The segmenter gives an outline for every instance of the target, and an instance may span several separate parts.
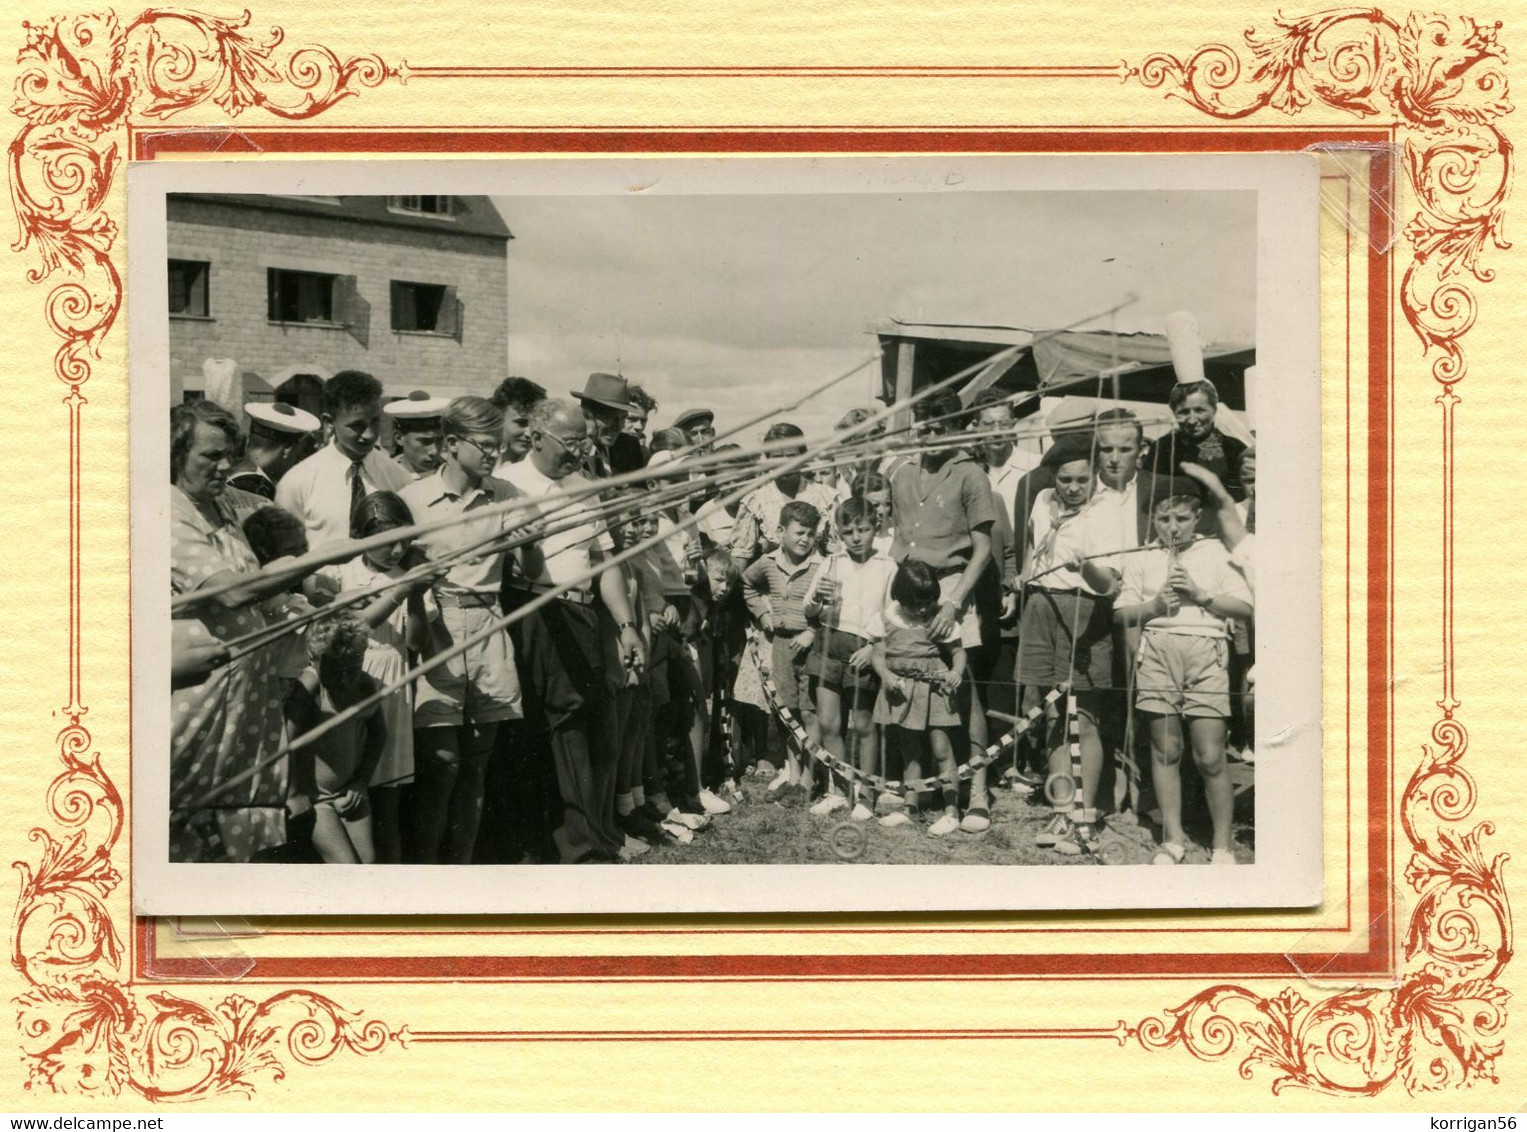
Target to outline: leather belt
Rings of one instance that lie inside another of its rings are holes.
[[[591,606],[596,602],[596,597],[591,591],[574,589],[566,589],[555,592],[555,596],[560,600],[579,606]],[[514,587],[519,593],[537,597],[554,592],[551,587],[533,587]]]
[[[436,601],[443,606],[462,608],[485,608],[496,607],[498,603],[497,595],[492,593],[480,593],[472,591],[454,591],[440,590],[435,593]]]

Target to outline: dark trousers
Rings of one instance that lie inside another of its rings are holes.
[[[564,863],[614,858],[625,841],[614,825],[615,781],[619,758],[614,690],[606,680],[601,619],[596,608],[555,601],[529,615],[523,623],[524,669],[539,712],[549,729],[551,753],[563,809],[553,840]]]

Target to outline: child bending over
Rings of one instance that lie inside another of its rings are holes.
[[[315,799],[313,845],[325,863],[368,864],[376,862],[367,787],[387,742],[386,725],[377,705],[371,706],[293,756],[292,777],[306,779],[302,786]],[[312,624],[306,638],[311,663],[287,699],[288,720],[294,736],[307,732],[375,692],[378,686],[362,669],[368,634],[363,624],[346,611]]]

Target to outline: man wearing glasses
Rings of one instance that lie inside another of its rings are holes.
[[[499,629],[418,680],[415,693],[416,843],[412,858],[422,863],[471,864],[481,818],[485,774],[500,724],[522,717],[521,693],[513,646],[506,629]],[[417,523],[467,516],[508,502],[522,493],[490,474],[500,454],[503,419],[498,409],[484,398],[468,396],[454,399],[442,416],[443,460],[438,470],[398,490]],[[430,654],[441,652],[482,633],[498,618],[505,554],[502,550],[457,562],[433,585],[440,616],[431,623]],[[526,513],[496,511],[420,536],[415,543],[431,560],[492,543],[497,535],[511,535],[526,523]]]
[[[614,552],[613,542],[595,512],[599,507],[598,487],[581,470],[598,452],[588,429],[589,406],[551,398],[538,404],[531,415],[529,458],[508,469],[514,486],[533,498],[553,496],[539,510],[546,531],[534,555],[526,557],[518,604],[555,594],[522,622],[523,674],[548,731],[564,813],[553,837],[563,863],[600,863],[625,858],[645,849],[640,842],[629,841],[615,824],[615,787],[619,747],[615,709],[617,689],[646,664],[645,650],[632,614],[623,573],[618,566],[600,567]],[[624,671],[609,670],[617,655]]]

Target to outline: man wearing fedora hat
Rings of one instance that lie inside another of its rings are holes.
[[[587,427],[587,433],[594,447],[589,463],[589,473],[592,478],[603,478],[612,474],[612,450],[623,431],[631,405],[629,386],[625,378],[612,374],[595,372],[589,375],[582,392],[573,392],[572,396],[581,406]]]

